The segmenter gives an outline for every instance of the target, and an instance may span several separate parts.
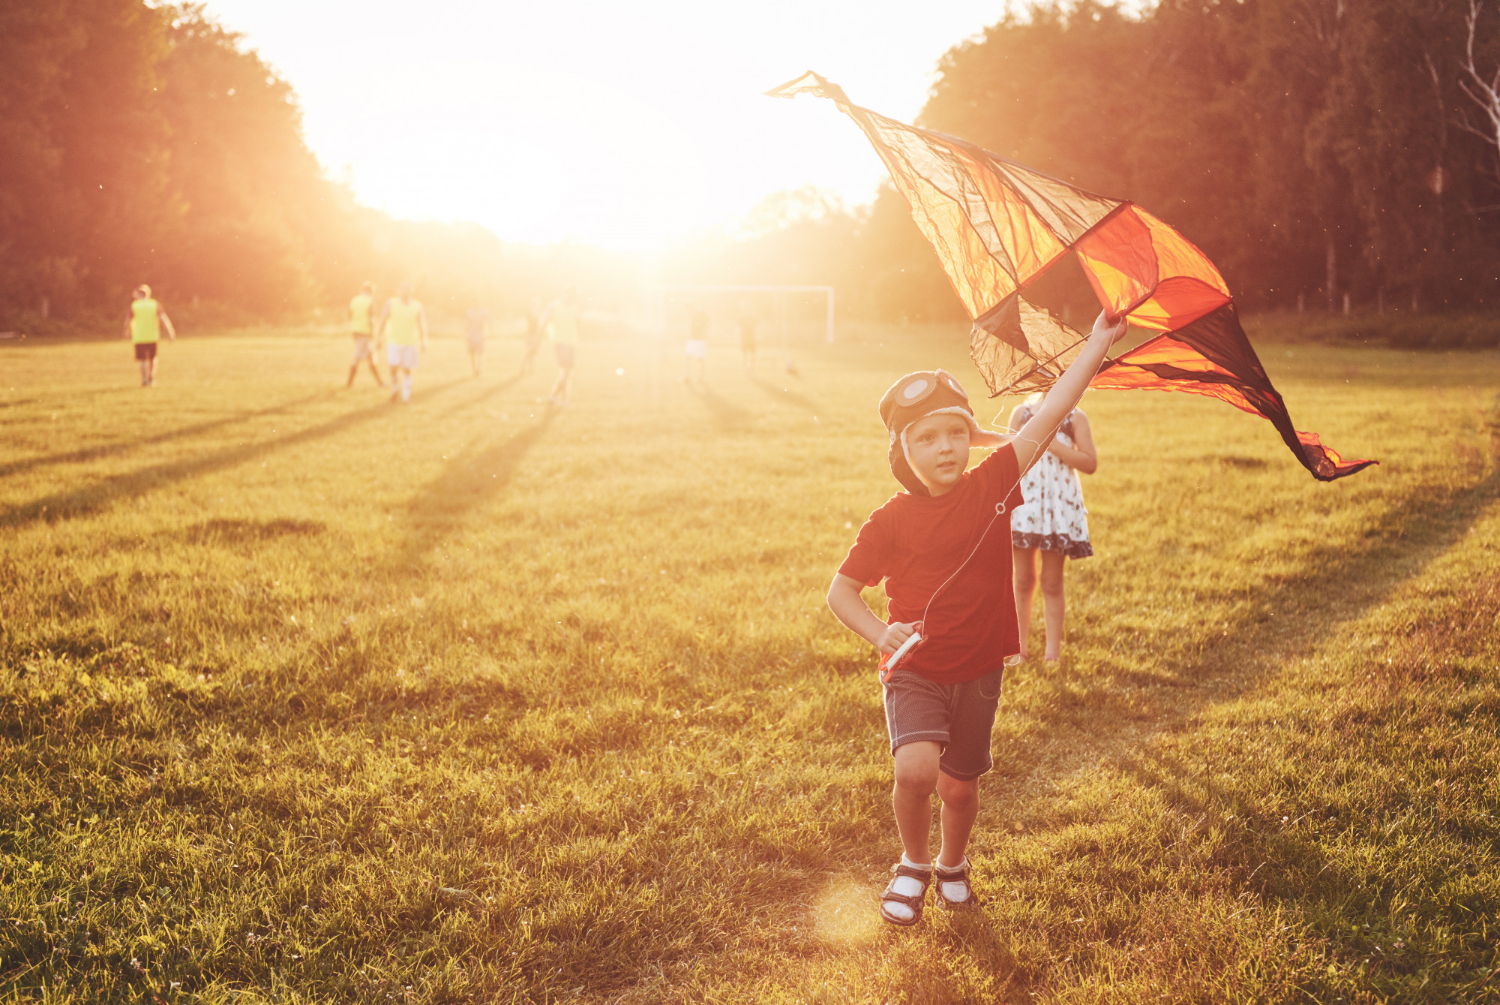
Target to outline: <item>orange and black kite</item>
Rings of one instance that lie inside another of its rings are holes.
[[[1159,335],[1105,363],[1090,385],[1095,388],[1176,390],[1214,397],[1271,421],[1290,449],[1318,480],[1330,481],[1356,472],[1376,461],[1345,461],[1314,434],[1294,430],[1281,395],[1274,389],[1243,330],[1226,283],[1207,257],[1172,228],[1130,202],[1098,196],[952,137],[901,123],[850,103],[840,87],[811,72],[766,93],[783,98],[805,92],[830,99],[864,131],[909,203],[914,220],[932,245],[972,318],[971,354],[993,396],[1045,390],[1078,355],[1100,309]]]

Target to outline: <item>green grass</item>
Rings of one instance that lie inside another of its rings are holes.
[[[1251,336],[1259,341],[1338,344],[1438,351],[1459,349],[1482,350],[1500,347],[1500,318],[1494,314],[1420,313],[1394,307],[1388,313],[1364,309],[1349,314],[1331,313],[1316,309],[1302,314],[1291,312],[1269,313],[1247,319],[1247,327]]]
[[[898,853],[888,802],[890,763],[870,649],[835,623],[821,597],[859,522],[894,490],[874,403],[896,374],[936,362],[968,375],[962,339],[864,328],[840,346],[800,349],[801,376],[743,376],[729,348],[715,347],[705,392],[678,383],[678,353],[638,343],[585,343],[573,408],[541,409],[552,369],[514,380],[515,342],[494,345],[491,374],[470,379],[460,342],[440,340],[426,358],[411,405],[394,408],[367,380],[345,392],[346,339],[319,335],[188,339],[165,347],[158,388],[141,391],[123,343],[0,348],[0,933],[0,997],[66,1002],[792,1002],[1499,1001],[1500,770],[1500,480],[1491,438],[1500,362],[1490,355],[1268,345],[1264,359],[1300,427],[1380,466],[1329,486],[1307,476],[1265,422],[1187,394],[1090,393],[1102,469],[1085,483],[1098,555],[1069,567],[1070,641],[1060,669],[1028,665],[1008,677],[973,853],[983,908],[894,933],[876,921],[874,899]]]

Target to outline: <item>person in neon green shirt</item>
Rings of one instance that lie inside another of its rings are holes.
[[[132,341],[141,376],[141,387],[154,387],[157,345],[160,337],[160,331],[164,327],[170,340],[175,341],[175,330],[170,319],[159,303],[151,297],[151,291],[149,285],[143,284],[134,291],[131,305],[125,320],[124,337]]]
[[[366,362],[378,385],[383,387],[384,383],[377,369],[372,348],[373,334],[373,300],[374,286],[372,282],[367,281],[362,284],[360,292],[349,303],[350,328],[354,342],[354,356],[349,372],[346,387],[352,387],[361,362]]]
[[[539,323],[539,329],[551,337],[559,367],[559,372],[548,400],[555,407],[567,406],[572,374],[576,361],[576,346],[579,336],[579,296],[576,287],[568,286],[562,296],[547,307]]]
[[[426,347],[428,339],[428,329],[422,304],[412,296],[413,291],[410,282],[403,282],[398,289],[398,296],[387,301],[381,314],[377,338],[384,340],[387,346],[387,360],[395,388],[391,401],[407,402],[410,398],[413,374],[419,365],[420,351]]]

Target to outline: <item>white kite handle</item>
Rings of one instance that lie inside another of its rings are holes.
[[[918,633],[914,632],[890,657],[886,664],[888,668],[896,668],[907,653],[915,646],[922,641],[922,636]]]

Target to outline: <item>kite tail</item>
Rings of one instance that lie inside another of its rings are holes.
[[[1317,434],[1295,430],[1283,400],[1270,381],[1241,326],[1232,302],[1178,330],[1152,339],[1107,363],[1089,386],[1104,389],[1150,389],[1187,392],[1217,398],[1270,421],[1294,455],[1317,480],[1330,481],[1350,475],[1378,462],[1371,460],[1344,461],[1336,451],[1322,444]]]

